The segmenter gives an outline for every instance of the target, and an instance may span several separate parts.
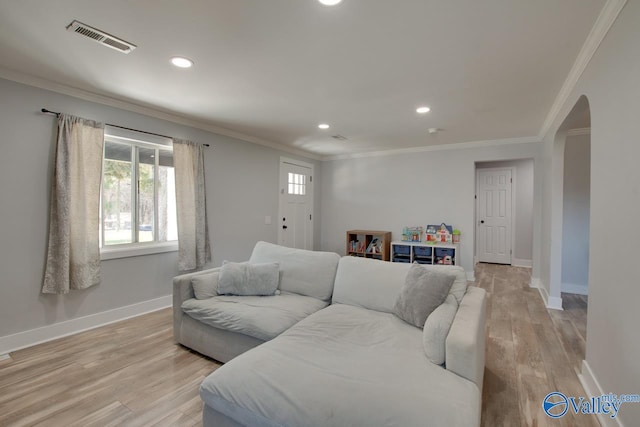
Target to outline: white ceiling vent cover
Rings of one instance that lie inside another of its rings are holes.
[[[90,38],[95,41],[106,46],[124,53],[128,54],[137,47],[133,44],[95,28],[75,20],[67,26],[67,30],[81,35]]]

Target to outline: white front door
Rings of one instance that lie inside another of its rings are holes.
[[[278,236],[279,245],[302,249],[313,250],[313,166],[302,162],[282,158],[280,164],[280,214],[278,220],[279,231]]]
[[[512,202],[512,174],[511,169],[479,169],[477,173],[477,216],[476,220],[477,232],[477,258],[479,262],[485,262],[505,264],[511,264]]]

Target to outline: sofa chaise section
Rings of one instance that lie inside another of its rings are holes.
[[[377,425],[418,426],[477,426],[480,422],[481,394],[484,364],[484,323],[485,292],[478,288],[466,288],[465,272],[459,267],[443,267],[456,274],[456,280],[450,292],[459,300],[459,307],[446,340],[446,363],[443,367],[428,361],[423,348],[422,330],[406,323],[393,314],[393,306],[410,266],[364,259],[345,257],[340,260],[335,283],[332,305],[309,316],[273,340],[231,361],[206,378],[201,387],[201,396],[204,402],[203,419],[205,426],[365,426]]]

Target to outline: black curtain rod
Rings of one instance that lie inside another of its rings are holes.
[[[138,132],[151,135],[162,137],[170,139],[174,139],[172,137],[165,135],[155,133],[151,132],[143,131],[135,129],[117,125],[106,123],[107,126],[115,127],[118,128],[131,131]],[[60,113],[59,112],[51,111],[45,108],[41,108],[41,112],[47,114],[53,114],[57,116],[55,117],[59,117]],[[202,144],[203,146],[208,147],[211,145],[209,144],[204,143],[206,144]]]

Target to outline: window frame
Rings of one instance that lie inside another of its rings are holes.
[[[161,253],[178,251],[178,239],[174,240],[159,242],[158,238],[160,230],[158,226],[159,220],[158,192],[160,159],[160,150],[173,152],[173,141],[168,138],[163,138],[138,132],[107,126],[105,130],[103,154],[103,162],[100,195],[100,260],[105,260]],[[131,147],[131,238],[133,242],[109,245],[104,244],[105,227],[104,216],[104,205],[102,201],[102,187],[104,180],[104,169],[106,142],[124,145]],[[155,149],[154,157],[153,224],[153,241],[147,242],[139,242],[139,166],[139,152],[137,148]]]

